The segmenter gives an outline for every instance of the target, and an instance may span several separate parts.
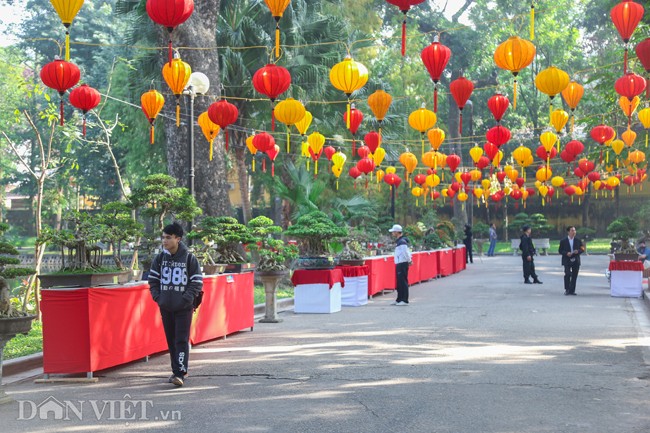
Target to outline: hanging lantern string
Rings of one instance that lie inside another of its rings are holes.
[[[70,35],[69,31],[70,23],[65,23],[64,25],[66,29],[65,36],[65,61],[70,61]]]

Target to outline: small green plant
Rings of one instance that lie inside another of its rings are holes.
[[[10,288],[7,280],[29,275],[36,273],[34,269],[20,266],[20,260],[14,256],[18,255],[17,249],[4,239],[4,234],[10,227],[4,223],[0,223],[0,317],[17,317],[26,315],[24,311],[18,311],[15,306],[20,304],[15,297],[10,292]],[[23,310],[25,309],[27,303],[23,303]]]
[[[421,246],[425,235],[426,227],[422,222],[416,222],[418,223],[407,225],[404,229],[404,234],[409,240],[412,246],[415,247]]]
[[[639,233],[639,229],[637,221],[630,217],[625,216],[615,219],[607,228],[607,232],[612,236],[613,240],[621,242],[621,252],[626,253],[635,253],[634,244],[630,242],[630,239],[634,239]]]
[[[257,266],[258,270],[264,272],[286,270],[289,262],[295,259],[298,255],[298,249],[296,245],[286,244],[283,240],[273,238],[272,235],[279,235],[282,231],[281,227],[274,225],[272,220],[264,216],[259,216],[249,221],[248,226],[251,233],[254,239],[253,243],[248,244],[249,249],[258,253],[259,259]]]
[[[216,263],[230,264],[237,263],[245,263],[249,260],[243,256],[243,245],[251,243],[255,241],[255,239],[246,225],[240,224],[235,218],[229,217],[205,217],[197,224],[196,229],[188,234],[188,238],[195,239],[200,239],[205,243],[210,244],[214,244],[214,256],[211,256]]]
[[[308,256],[328,256],[330,252],[328,246],[328,242],[336,239],[345,238],[348,234],[347,227],[335,225],[330,218],[324,213],[320,211],[313,211],[298,218],[295,224],[289,227],[285,232],[286,236],[295,238],[300,241],[300,247],[301,254]]]

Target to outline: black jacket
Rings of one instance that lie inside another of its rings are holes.
[[[519,248],[522,252],[522,258],[526,258],[529,256],[533,257],[536,253],[534,246],[530,237],[525,234],[521,235]]]
[[[198,261],[195,256],[190,253],[184,244],[180,241],[178,249],[173,257],[166,249],[153,260],[148,278],[152,298],[158,304],[161,309],[172,312],[180,311],[192,308],[194,299],[202,289],[203,284],[202,275]]]
[[[558,252],[562,257],[562,266],[569,266],[573,264],[577,264],[577,266],[580,266],[580,255],[583,251],[582,241],[576,237],[575,237],[573,241],[573,250],[571,250],[569,241],[568,237],[566,237],[560,241]],[[567,256],[567,253],[577,249],[578,253],[577,255]]]

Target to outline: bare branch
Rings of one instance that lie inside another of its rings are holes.
[[[35,179],[38,179],[38,177],[28,164],[19,153],[17,149],[14,144],[4,131],[0,131],[0,132],[8,142],[14,153],[19,159],[22,164]]]
[[[466,0],[462,7],[453,15],[451,20],[453,23],[457,23],[459,19],[468,8],[473,4],[474,0]]]

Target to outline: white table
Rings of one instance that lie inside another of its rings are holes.
[[[341,299],[342,288],[339,282],[333,284],[331,288],[328,283],[304,284],[295,285],[294,290],[294,313],[333,313],[341,311]]]

